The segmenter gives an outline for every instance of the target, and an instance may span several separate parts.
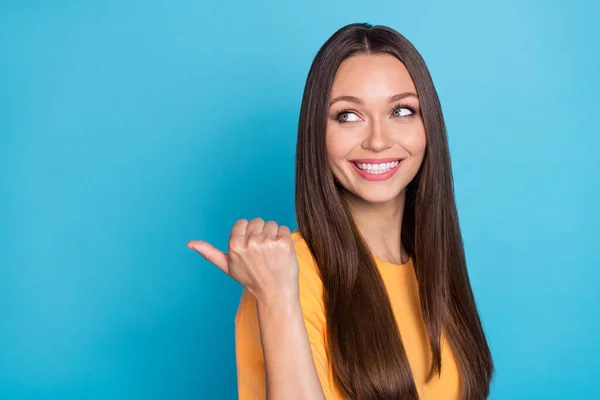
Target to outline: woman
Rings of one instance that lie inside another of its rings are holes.
[[[296,167],[296,204],[298,231],[291,233],[287,227],[258,219],[237,221],[232,230],[227,255],[203,241],[191,241],[189,245],[245,287],[236,316],[236,350],[240,399],[467,399],[486,399],[494,367],[470,286],[455,203],[448,146],[440,103],[424,60],[406,38],[388,27],[353,23],[337,31],[321,48],[311,67],[305,87],[299,121]]]

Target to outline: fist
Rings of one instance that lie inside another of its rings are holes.
[[[270,302],[282,300],[292,300],[298,297],[298,265],[289,227],[279,225],[273,221],[266,222],[259,218],[249,221],[242,219],[236,222],[231,231],[228,247],[228,253],[223,252],[204,241],[191,241],[186,245],[197,252],[247,289],[260,302]]]

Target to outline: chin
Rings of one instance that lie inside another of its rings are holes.
[[[353,191],[352,195],[363,201],[369,203],[378,204],[382,204],[392,202],[397,199],[402,192],[401,190],[396,190],[394,191],[390,190],[372,191],[368,191]]]

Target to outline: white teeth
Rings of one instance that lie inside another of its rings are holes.
[[[365,171],[372,174],[379,174],[387,172],[391,169],[395,168],[399,163],[399,161],[377,164],[355,163],[356,166]]]

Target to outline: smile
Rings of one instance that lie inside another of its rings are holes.
[[[358,174],[358,175],[367,180],[374,181],[382,181],[391,178],[399,168],[403,160],[401,159],[383,159],[381,160],[356,160],[350,161],[350,163]]]

